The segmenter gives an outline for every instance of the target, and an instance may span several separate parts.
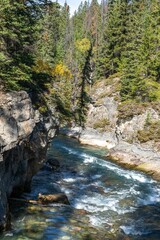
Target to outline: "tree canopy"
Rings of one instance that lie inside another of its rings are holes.
[[[122,101],[130,100],[143,101],[156,101],[160,99],[160,4],[159,0],[135,0],[131,1],[127,0],[102,0],[101,5],[95,0],[82,2],[72,17],[70,14],[70,8],[66,2],[63,7],[57,2],[46,0],[27,0],[23,1],[9,0],[0,0],[0,80],[6,89],[10,90],[12,89],[17,90],[21,89],[38,91],[50,94],[59,111],[69,119],[73,118],[82,125],[89,99],[89,94],[90,88],[95,81],[100,81],[101,78],[107,78],[116,74],[120,77],[121,85],[120,93]]]

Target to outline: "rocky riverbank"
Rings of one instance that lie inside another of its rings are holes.
[[[138,170],[146,173],[152,176],[155,180],[160,180],[160,152],[154,151],[154,149],[150,148],[145,148],[138,144],[130,144],[126,142],[120,142],[117,146],[110,150],[107,156],[110,159],[118,164],[130,169]]]
[[[102,147],[106,147],[109,151],[107,157],[113,161],[128,168],[140,170],[149,174],[154,178],[160,180],[160,113],[159,104],[141,104],[130,102],[124,104],[119,101],[119,95],[118,90],[119,78],[112,79],[112,84],[108,84],[104,81],[99,82],[92,90],[91,95],[94,102],[88,106],[88,112],[84,129],[76,127],[69,129],[63,129],[62,132],[67,135],[78,138],[81,143]]]
[[[62,128],[61,133],[66,135],[70,137],[74,137],[78,139],[80,143],[99,147],[104,147],[108,148],[108,153],[106,157],[109,159],[126,168],[135,170],[142,171],[152,176],[155,180],[160,180],[160,152],[155,150],[152,148],[148,146],[144,147],[141,145],[136,143],[132,144],[129,143],[121,140],[120,142],[116,141],[116,138],[113,134],[110,138],[110,142],[107,137],[109,135],[102,133],[101,133],[96,130],[89,128],[81,130],[83,129],[77,127],[75,127],[77,128],[67,129],[63,129]]]
[[[23,91],[18,92],[12,92],[8,93],[0,92],[0,230],[6,229],[9,224],[10,220],[9,214],[8,199],[11,195],[17,195],[24,191],[28,191],[30,187],[31,180],[33,176],[40,168],[45,159],[48,144],[51,139],[55,135],[57,123],[50,111],[44,117],[38,110],[34,110],[32,102],[28,94]]]

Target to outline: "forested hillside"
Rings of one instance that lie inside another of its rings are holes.
[[[90,100],[89,94],[92,86],[95,82],[114,77],[118,77],[120,80],[118,87],[120,91],[120,101],[152,102],[160,100],[160,4],[159,0],[135,0],[131,1],[123,0],[102,0],[102,4],[98,4],[97,0],[81,3],[78,9],[72,17],[70,14],[70,9],[67,3],[61,7],[58,2],[53,2],[49,0],[11,0],[0,0],[0,80],[5,89],[10,90],[17,90],[24,89],[28,91],[35,91],[43,94],[45,98],[54,103],[61,114],[67,120],[73,119],[83,126],[87,104]],[[39,106],[40,110],[45,112],[45,106]]]

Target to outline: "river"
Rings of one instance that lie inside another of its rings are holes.
[[[142,173],[124,169],[105,159],[106,151],[107,150],[80,145],[76,140],[59,136],[54,139],[48,151],[48,158],[58,159],[62,168],[55,171],[46,166],[33,178],[31,193],[21,195],[26,199],[36,199],[38,193],[49,194],[59,192],[65,192],[68,197],[71,204],[70,206],[57,204],[48,206],[30,205],[24,204],[20,202],[14,202],[11,207],[12,215],[12,230],[4,233],[0,239],[27,240],[35,239],[52,240],[50,239],[63,240],[71,239],[76,240],[122,240],[160,240],[160,184]]]

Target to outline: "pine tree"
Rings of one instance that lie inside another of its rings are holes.
[[[91,66],[92,48],[92,46],[91,45],[89,50],[87,50],[84,64],[82,70],[80,82],[79,84],[80,94],[78,101],[78,106],[76,110],[76,111],[78,114],[78,119],[77,119],[80,126],[84,127],[86,112],[87,114],[87,106],[89,102],[90,101],[88,92],[87,91],[87,85],[92,83],[91,74],[91,70],[92,72]]]
[[[0,57],[1,59],[1,65],[0,63],[1,70],[0,77],[5,85],[7,87],[18,88],[18,85],[23,85],[23,82],[31,81],[31,67],[33,63],[32,48],[34,40],[34,24],[33,11],[34,5],[33,7],[32,1],[27,1],[23,2],[19,1],[12,1],[6,0],[0,3],[0,19],[2,23],[0,30],[1,53]]]
[[[72,18],[73,19],[74,29],[74,37],[75,41],[76,41],[85,37],[87,37],[87,31],[86,33],[87,25],[86,27],[87,23],[86,18],[87,18],[89,7],[89,5],[87,1],[83,2],[85,3],[81,2],[81,3],[77,10]]]
[[[123,53],[126,42],[126,24],[128,20],[128,1],[126,0],[120,0],[122,1],[116,0],[112,1],[110,0],[108,3],[108,8],[106,16],[105,24],[104,29],[104,34],[103,39],[101,43],[101,49],[99,58],[97,62],[98,66],[97,67],[97,71],[99,76],[106,76],[106,77],[119,71],[120,64],[122,53]]]
[[[60,39],[59,22],[60,24],[60,7],[58,3],[45,2],[45,4],[41,6],[41,16],[38,21],[37,24],[38,31],[37,32],[37,40],[35,45],[36,49],[36,58],[41,60],[45,63],[49,64],[50,66],[54,66],[57,56],[57,46]]]
[[[122,87],[121,92],[122,100],[132,99],[136,99],[140,101],[150,101],[159,98],[160,85],[155,82],[159,80],[159,68],[160,64],[158,56],[159,56],[159,48],[158,50],[159,42],[159,25],[158,21],[159,15],[159,2],[157,1],[151,3],[150,1],[140,1],[133,1],[131,10],[132,10],[128,24],[128,39],[125,53],[122,60]]]

